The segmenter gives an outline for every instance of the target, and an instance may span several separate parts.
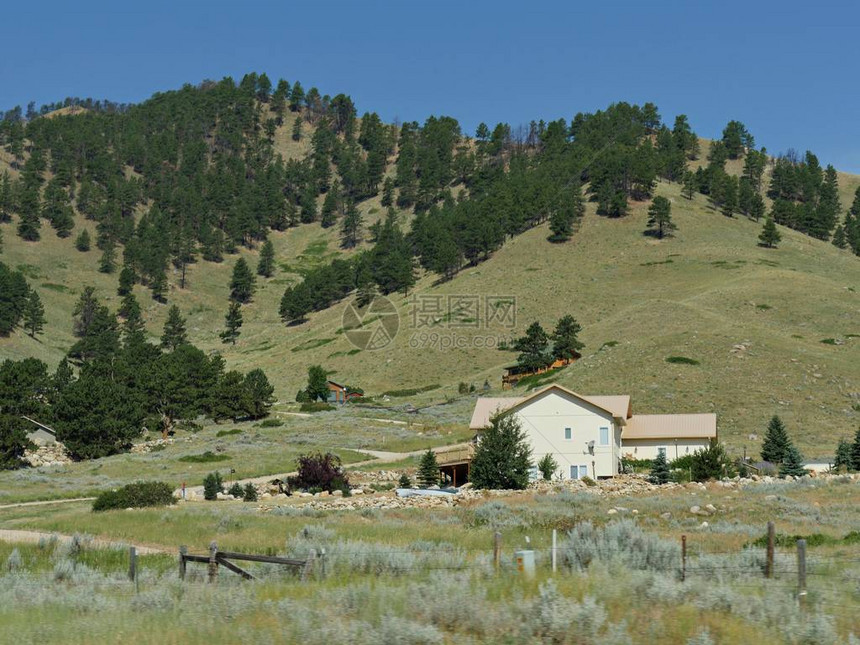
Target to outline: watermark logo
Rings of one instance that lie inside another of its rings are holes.
[[[398,332],[400,325],[399,314],[394,304],[387,298],[383,296],[375,296],[369,303],[362,307],[355,301],[348,304],[343,313],[342,320],[342,328],[347,339],[358,349],[371,351],[385,348],[392,343]]]

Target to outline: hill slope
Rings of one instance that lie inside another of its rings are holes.
[[[747,435],[761,432],[770,414],[783,415],[810,457],[829,455],[838,438],[853,433],[857,426],[860,385],[856,368],[860,347],[860,263],[851,253],[781,227],[783,242],[777,250],[760,249],[752,243],[759,225],[743,218],[726,218],[707,206],[704,198],[683,199],[676,184],[660,183],[656,192],[672,199],[677,236],[659,242],[644,236],[646,204],[637,204],[625,219],[596,217],[591,205],[574,239],[560,246],[548,243],[545,225],[512,239],[489,260],[439,285],[433,276],[423,277],[410,297],[393,296],[401,317],[401,327],[392,344],[379,351],[357,351],[342,331],[343,302],[315,315],[302,325],[288,327],[279,321],[277,310],[284,285],[296,279],[294,272],[338,251],[336,233],[314,224],[272,234],[280,270],[271,280],[261,280],[254,302],[244,308],[245,325],[236,347],[222,345],[217,335],[222,327],[233,255],[220,265],[202,263],[189,270],[190,289],[179,290],[172,275],[170,297],[188,315],[191,339],[202,348],[223,352],[229,366],[245,370],[260,366],[270,375],[280,400],[290,400],[304,383],[307,366],[318,362],[334,372],[333,378],[363,387],[369,394],[436,384],[442,387],[423,396],[427,401],[455,394],[458,381],[500,386],[501,368],[512,361],[514,354],[480,347],[441,348],[442,337],[471,345],[475,338],[517,336],[535,319],[550,329],[563,314],[572,313],[584,326],[585,358],[560,373],[559,382],[586,393],[631,393],[636,410],[647,412],[716,411],[722,436],[736,451],[758,447]],[[112,308],[118,305],[114,278],[97,272],[98,252],[78,253],[71,242],[48,235],[37,245],[23,242],[4,224],[6,242],[2,257],[7,264],[23,268],[43,296],[48,316],[47,333],[38,341],[19,333],[0,341],[0,357],[37,356],[53,366],[72,343],[70,316],[82,284],[93,284]],[[431,331],[440,335],[436,346],[416,347],[427,328],[412,327],[411,313],[434,302],[429,297],[476,296],[513,296],[516,300],[516,327],[472,328],[469,323],[456,327],[443,314]],[[137,286],[150,333],[157,338],[168,308],[149,299],[146,289]],[[678,355],[699,360],[699,366],[669,364],[664,359]],[[241,251],[254,266],[256,251]],[[841,345],[821,343],[831,337]]]

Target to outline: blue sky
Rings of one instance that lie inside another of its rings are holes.
[[[717,136],[728,119],[740,119],[770,152],[810,149],[841,170],[860,172],[860,122],[858,118],[859,6],[782,2],[542,2],[378,2],[374,1],[278,2],[79,2],[6,3],[0,17],[0,105],[4,109],[33,100],[40,104],[73,95],[134,102],[185,83],[256,71],[318,87],[323,94],[350,93],[360,110],[378,111],[384,119],[421,120],[434,113],[454,116],[470,134],[479,122],[521,124],[533,119],[571,118],[577,111],[593,111],[614,101],[655,102],[669,123],[677,113],[686,113],[700,136]]]

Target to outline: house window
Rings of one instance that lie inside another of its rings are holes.
[[[609,446],[609,427],[600,427],[599,432],[599,441],[601,446]]]
[[[570,479],[581,479],[588,475],[588,469],[586,465],[570,465]]]
[[[572,438],[572,430],[569,426],[564,429],[564,436],[565,440],[571,440]]]
[[[662,454],[665,458],[667,455],[667,448],[665,447],[658,447],[657,450],[658,456]]]

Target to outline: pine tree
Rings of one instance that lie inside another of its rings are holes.
[[[501,417],[497,416],[491,420],[489,427],[481,431],[471,466],[470,478],[475,488],[492,489],[525,489],[529,483],[532,455],[527,435],[515,415],[506,415]]]
[[[856,471],[860,471],[860,429],[859,427],[854,437],[854,441],[851,448],[851,468]]]
[[[245,259],[240,257],[234,266],[230,284],[230,300],[239,303],[246,303],[250,301],[254,293],[256,280]]]
[[[361,239],[361,234],[363,218],[354,202],[351,199],[347,204],[341,227],[341,234],[342,246],[345,248],[355,248]]]
[[[105,247],[99,262],[99,271],[106,274],[111,274],[115,271],[116,265],[116,253],[114,244],[111,240]]]
[[[430,448],[423,454],[419,463],[416,479],[422,488],[428,488],[439,483],[439,472],[438,463],[434,452]]]
[[[75,247],[78,251],[83,252],[87,252],[91,249],[91,244],[90,235],[87,229],[83,229],[79,234],[76,239],[75,243]]]
[[[26,241],[37,241],[41,238],[39,231],[41,224],[39,219],[38,212],[29,211],[21,214],[17,229],[17,235]]]
[[[582,328],[572,315],[566,315],[559,320],[551,337],[553,344],[553,354],[554,358],[563,360],[573,358],[577,356],[584,345],[577,337]]]
[[[667,460],[665,451],[661,450],[653,461],[652,467],[649,476],[649,481],[654,484],[667,484],[670,478],[670,471]]]
[[[275,261],[275,252],[274,247],[271,241],[267,239],[262,246],[257,267],[257,274],[264,277],[269,278],[274,274]]]
[[[321,365],[313,365],[308,368],[308,379],[306,389],[306,393],[311,401],[327,401],[329,394],[329,390],[326,370]]]
[[[853,470],[852,447],[852,443],[844,438],[840,438],[836,449],[833,467],[835,471],[842,471]]]
[[[163,328],[163,333],[161,337],[161,348],[173,351],[179,346],[188,343],[186,327],[186,321],[182,316],[180,310],[177,305],[172,305],[168,311],[168,315]]]
[[[800,477],[809,473],[804,467],[802,454],[796,446],[791,443],[786,451],[783,461],[780,466],[779,473],[781,477],[789,476]]]
[[[299,117],[297,117],[293,124],[291,136],[292,140],[297,142],[301,140],[302,134],[302,119]]]
[[[136,279],[135,271],[130,266],[124,266],[121,270],[119,275],[117,293],[120,296],[124,296],[132,292]]]
[[[662,196],[658,196],[653,199],[648,211],[649,217],[647,224],[648,228],[652,230],[658,239],[662,238],[678,228],[671,219],[671,204],[668,199]]]
[[[337,219],[337,213],[339,197],[339,191],[335,185],[326,194],[321,211],[321,226],[324,228],[329,228],[334,225]]]
[[[781,237],[772,218],[768,217],[766,220],[759,237],[759,245],[768,248],[776,248],[781,239]]]
[[[37,292],[31,288],[23,313],[23,324],[24,328],[31,337],[35,338],[36,335],[42,332],[46,320],[43,306]]]
[[[234,345],[240,334],[239,330],[243,323],[240,303],[235,301],[230,303],[229,309],[225,319],[225,330],[219,335],[224,344],[230,343]]]
[[[552,363],[552,357],[548,345],[549,338],[539,322],[535,321],[527,329],[525,335],[515,341],[513,348],[520,352],[517,361],[518,366],[529,371],[535,371],[546,367]]]
[[[791,440],[782,421],[778,416],[774,415],[770,420],[761,449],[761,456],[764,461],[777,464],[782,462],[785,458],[788,449],[792,444]]]
[[[692,200],[697,188],[697,184],[695,174],[689,171],[685,171],[683,178],[683,183],[682,194],[687,200]]]
[[[168,287],[167,278],[164,270],[162,269],[157,272],[152,278],[150,282],[150,287],[153,299],[158,302],[163,304],[166,303],[166,296]]]
[[[738,195],[738,181],[736,177],[726,174],[723,179],[722,200],[722,206],[721,210],[722,214],[731,218],[738,209],[739,200]]]
[[[752,198],[750,205],[749,215],[751,219],[757,221],[764,216],[766,208],[763,197],[759,194],[755,193]]]
[[[832,244],[836,247],[840,249],[845,249],[847,245],[847,240],[844,228],[842,224],[838,224],[834,232],[832,240]]]

